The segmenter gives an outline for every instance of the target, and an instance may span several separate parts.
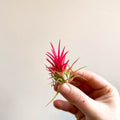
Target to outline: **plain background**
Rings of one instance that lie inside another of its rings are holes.
[[[87,66],[87,70],[93,71],[107,79],[110,82],[120,91],[119,84],[120,86],[120,18],[120,0],[0,0],[0,120],[43,120],[71,120],[75,119],[72,115],[58,110],[53,107],[52,102],[48,107],[44,107],[48,102],[55,94],[54,89],[50,87],[49,82],[50,82],[48,73],[45,68],[46,60],[46,52],[50,50],[50,42],[52,42],[57,50],[58,40],[61,39],[61,43],[62,49],[65,45],[67,50],[69,50],[69,53],[67,57],[70,61],[69,65],[70,64],[79,57],[80,58],[75,67]],[[59,94],[57,98],[62,98]]]

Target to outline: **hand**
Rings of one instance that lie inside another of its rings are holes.
[[[118,91],[109,83],[101,77],[89,71],[82,70],[77,73],[83,78],[80,78],[75,78],[71,84],[69,83],[65,83],[61,85],[58,87],[59,91],[67,100],[68,101],[58,100],[54,101],[54,106],[59,109],[65,111],[69,112],[75,115],[77,119],[78,120],[120,120],[120,99]],[[56,90],[56,87],[55,88]]]

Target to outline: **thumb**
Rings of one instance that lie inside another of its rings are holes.
[[[58,87],[60,93],[70,102],[74,105],[80,110],[84,113],[86,114],[90,114],[94,112],[95,110],[96,112],[96,107],[95,109],[96,105],[96,101],[95,101],[86,95],[86,94],[76,87],[68,83],[65,83],[61,85]]]

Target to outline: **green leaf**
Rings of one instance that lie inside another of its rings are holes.
[[[59,92],[58,90],[55,95],[46,106],[47,106],[55,99]]]
[[[70,78],[78,71],[86,67],[86,66],[79,68],[70,74]]]

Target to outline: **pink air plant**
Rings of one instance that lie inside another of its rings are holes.
[[[46,54],[48,58],[46,60],[49,62],[50,66],[46,66],[47,70],[50,72],[50,76],[51,76],[50,78],[54,81],[52,82],[54,86],[57,82],[58,85],[63,83],[68,82],[70,83],[75,77],[82,77],[80,76],[75,74],[77,71],[83,68],[85,67],[83,67],[78,69],[74,71],[72,71],[72,69],[73,65],[77,62],[78,58],[69,68],[68,66],[69,60],[66,61],[65,59],[68,52],[67,50],[65,53],[65,46],[62,50],[62,51],[61,53],[60,46],[60,42],[59,40],[58,48],[58,52],[56,53],[55,49],[52,43],[50,43],[51,45],[51,52],[52,53],[48,52]],[[56,94],[53,98],[47,105],[53,101],[58,94],[59,92],[58,90]]]
[[[47,61],[52,65],[49,67],[47,67],[47,68],[53,76],[55,73],[63,73],[63,71],[65,71],[68,64],[69,60],[66,62],[65,63],[65,58],[68,52],[68,51],[64,53],[65,47],[63,49],[61,54],[60,51],[60,42],[59,40],[58,50],[58,54],[56,54],[55,50],[52,44],[53,43],[50,43],[52,48],[51,50],[52,54],[49,52],[48,51],[46,55],[50,58],[48,59],[47,57]]]

